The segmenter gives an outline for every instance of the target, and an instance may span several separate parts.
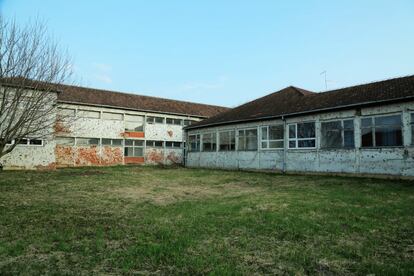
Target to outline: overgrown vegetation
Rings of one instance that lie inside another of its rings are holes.
[[[3,172],[0,176],[0,274],[149,274],[324,274],[414,274],[414,182],[404,181],[312,176],[287,176],[272,174],[175,168],[129,167],[67,169],[50,172]]]

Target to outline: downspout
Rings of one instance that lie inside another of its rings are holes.
[[[282,118],[284,130],[284,132],[283,155],[282,174],[286,173],[286,158],[287,154],[288,136],[289,138],[288,133],[287,126],[285,117],[283,115]]]

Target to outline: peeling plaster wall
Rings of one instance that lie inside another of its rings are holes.
[[[364,108],[360,110],[350,110],[287,118],[285,124],[308,121],[316,121],[316,141],[317,147],[313,149],[286,149],[285,170],[289,172],[321,172],[334,173],[379,174],[405,176],[414,176],[414,147],[411,142],[410,114],[414,112],[414,101],[409,103],[393,104],[377,107]],[[284,149],[270,150],[260,149],[256,151],[188,152],[186,158],[186,166],[191,167],[212,167],[232,169],[251,169],[283,171]],[[360,148],[361,140],[360,123],[362,117],[376,115],[391,115],[396,113],[402,114],[404,146],[388,148]],[[355,118],[355,149],[320,149],[320,125],[322,121]],[[283,120],[271,120],[248,123],[244,123],[199,129],[189,130],[188,134],[206,133],[249,128],[258,128],[258,139],[260,143],[260,127],[273,124],[283,124]],[[285,130],[285,142],[288,138],[288,134]]]

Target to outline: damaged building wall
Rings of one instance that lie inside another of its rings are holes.
[[[395,104],[343,111],[320,113],[319,114],[286,118],[285,122],[280,119],[247,123],[243,123],[188,130],[188,135],[213,133],[217,133],[217,146],[219,142],[219,132],[229,130],[236,130],[236,150],[238,145],[237,130],[252,128],[257,129],[258,142],[258,149],[251,151],[222,151],[216,150],[212,152],[194,151],[188,151],[186,158],[186,165],[190,167],[209,167],[235,169],[251,169],[296,172],[356,173],[361,174],[380,174],[406,176],[414,176],[414,147],[412,143],[412,127],[411,115],[414,111],[414,102]],[[392,115],[401,113],[403,128],[402,126],[403,145],[395,147],[375,147],[367,148],[361,147],[361,119],[377,115]],[[321,123],[337,119],[354,119],[354,148],[337,148],[327,149],[321,148]],[[288,148],[289,135],[286,126],[293,123],[315,121],[316,143],[316,148]],[[278,125],[285,125],[284,137],[284,147],[280,149],[262,149],[260,144],[261,126]]]

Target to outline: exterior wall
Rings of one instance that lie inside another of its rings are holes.
[[[142,112],[103,107],[87,106],[71,104],[59,104],[59,107],[79,110],[97,111],[101,113],[101,118],[97,119],[89,118],[81,118],[58,120],[51,135],[45,140],[43,146],[23,146],[19,145],[9,154],[3,157],[0,161],[5,169],[27,169],[84,166],[94,166],[119,165],[132,163],[145,164],[181,164],[183,160],[184,147],[180,148],[166,148],[165,141],[184,143],[183,126],[166,124],[165,118],[164,123],[146,124],[146,117],[151,116],[187,120],[200,121],[201,119],[196,117],[165,114],[160,113]],[[122,139],[125,145],[125,139],[132,140],[140,140],[144,142],[143,157],[129,157],[125,156],[124,146],[83,145],[66,145],[58,144],[56,138],[65,137],[72,138],[76,141],[81,138],[93,138]],[[102,112],[118,113],[144,116],[144,130],[140,132],[131,132],[125,131],[125,120],[112,120],[102,119]],[[163,141],[165,145],[161,148],[154,148],[145,146],[147,140]]]
[[[205,152],[188,152],[186,158],[186,166],[191,167],[203,167],[233,169],[250,169],[295,172],[315,172],[338,173],[371,174],[379,174],[403,176],[414,176],[414,147],[411,143],[411,137],[410,114],[414,112],[414,102],[394,104],[377,107],[364,108],[360,110],[352,110],[322,113],[318,114],[286,118],[286,122],[279,120],[264,121],[229,125],[189,130],[187,135],[200,134],[230,130],[236,130],[236,150],[237,148],[237,129],[258,128],[258,151],[227,151]],[[390,115],[395,114],[402,114],[403,128],[403,147],[361,148],[361,133],[360,128],[361,118],[373,115]],[[315,121],[316,135],[316,149],[289,149],[287,145],[288,137],[288,132],[285,126],[284,139],[284,148],[271,150],[260,148],[260,127],[275,124],[285,124],[302,122]],[[321,122],[336,119],[354,119],[354,132],[355,148],[349,149],[320,149],[320,130]]]

